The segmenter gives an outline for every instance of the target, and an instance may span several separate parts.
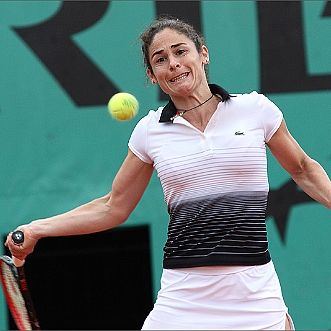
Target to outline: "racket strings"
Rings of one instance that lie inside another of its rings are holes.
[[[1,261],[1,269],[0,267],[1,281],[2,281],[5,294],[9,308],[18,327],[22,330],[32,330],[25,304],[23,297],[19,288],[18,280],[15,276],[15,272],[13,268],[12,268],[5,262]]]

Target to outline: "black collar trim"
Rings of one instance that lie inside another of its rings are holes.
[[[177,110],[174,104],[171,99],[169,101],[163,109],[159,120],[160,123],[171,122],[172,122],[171,118],[175,116],[177,111]],[[216,84],[209,84],[209,86],[211,93],[216,95],[222,99],[225,102],[234,96],[231,95],[224,89],[220,86]]]

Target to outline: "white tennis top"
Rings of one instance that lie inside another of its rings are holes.
[[[176,268],[217,265],[247,265],[262,264],[270,262],[265,221],[265,214],[269,189],[267,170],[266,144],[280,126],[283,116],[279,108],[265,96],[256,92],[232,95],[228,99],[223,95],[227,92],[217,85],[210,85],[212,93],[222,95],[224,102],[220,102],[203,133],[181,117],[177,117],[172,120],[164,112],[175,114],[176,110],[172,102],[156,111],[152,110],[140,120],[133,131],[128,145],[131,151],[144,162],[153,164],[160,179],[170,218],[168,229],[168,239],[164,248],[164,268]]]

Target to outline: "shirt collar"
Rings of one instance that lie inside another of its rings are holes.
[[[174,104],[171,99],[169,101],[163,109],[159,120],[160,123],[168,122],[172,122],[172,117],[176,116],[177,110]],[[216,84],[209,84],[209,86],[211,93],[216,95],[220,97],[224,102],[230,99],[231,95],[224,89],[220,86]]]

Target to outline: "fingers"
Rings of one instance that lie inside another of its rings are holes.
[[[13,232],[10,232],[7,236],[6,240],[4,245],[9,249],[13,257],[13,260],[15,257],[16,262],[13,263],[17,266],[20,266],[24,264],[24,261],[28,254],[28,249],[23,241],[21,244],[16,244],[12,238]]]
[[[12,258],[13,262],[16,267],[20,267],[24,265],[25,261],[25,259],[22,260],[17,258],[18,257],[13,256]]]
[[[8,247],[13,257],[23,261],[27,257],[28,253],[26,251],[26,246],[25,248],[24,244],[18,245],[13,242],[11,238],[11,235],[8,235],[6,243],[7,243],[7,247]],[[17,265],[16,262],[15,265]]]
[[[25,225],[22,225],[16,228],[15,231],[9,233],[6,239],[5,246],[11,251],[12,256],[24,262],[27,256],[33,252],[36,244],[38,240],[34,235],[29,226],[29,224]],[[13,233],[19,230],[22,231],[23,235],[16,234],[15,238],[17,243],[15,243],[12,237]],[[21,262],[16,262],[19,263]]]
[[[4,244],[7,248],[8,246],[8,242],[10,237],[11,239],[12,232],[10,232],[7,236],[6,240]]]

